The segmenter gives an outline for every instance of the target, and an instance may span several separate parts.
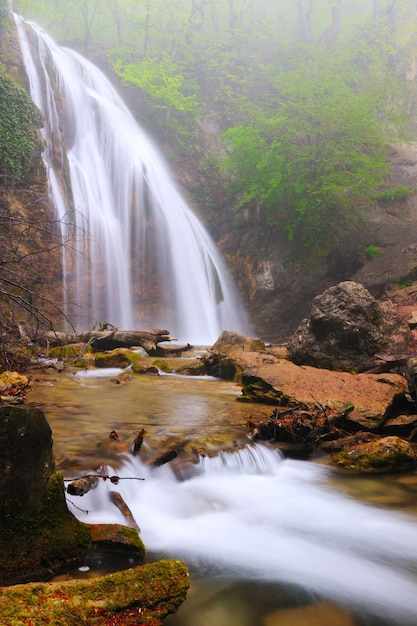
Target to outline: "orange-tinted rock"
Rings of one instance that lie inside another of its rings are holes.
[[[243,400],[267,402],[280,406],[294,406],[308,411],[319,408],[345,412],[348,420],[355,423],[359,427],[375,431],[386,419],[395,400],[406,392],[406,381],[402,376],[394,374],[355,374],[319,369],[307,366],[298,366],[286,360],[278,360],[269,364],[253,365],[253,360],[250,355],[247,360],[248,365],[244,366],[245,355],[241,353],[238,360],[242,369]]]

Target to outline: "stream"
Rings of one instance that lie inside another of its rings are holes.
[[[258,419],[271,414],[271,406],[238,402],[240,388],[235,384],[210,378],[184,377],[172,375],[119,377],[119,370],[66,372],[38,371],[28,401],[42,408],[52,429],[57,467],[67,476],[74,467],[81,473],[105,464],[109,473],[136,480],[121,480],[117,486],[105,481],[82,498],[68,498],[68,507],[82,522],[124,523],[121,514],[109,501],[108,490],[119,490],[139,525],[149,561],[168,556],[185,560],[190,567],[191,585],[187,600],[176,614],[163,622],[170,626],[382,626],[414,626],[417,622],[417,478],[415,474],[357,477],[337,473],[319,461],[286,460],[274,447],[250,442],[245,424],[249,416]],[[143,462],[140,454],[156,455],[172,447],[180,449],[176,467],[170,463],[156,469]],[[181,458],[188,459],[195,448],[209,451],[181,477]],[[141,428],[147,429],[142,450],[135,458],[127,451]],[[113,442],[108,435],[115,429],[121,441]],[[221,451],[211,458],[210,452]]]

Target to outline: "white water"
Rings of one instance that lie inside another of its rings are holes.
[[[50,194],[61,226],[63,241],[74,241],[64,252],[63,264],[66,310],[79,329],[91,328],[95,322],[109,323],[124,329],[151,327],[167,328],[174,335],[195,344],[211,345],[224,329],[247,332],[244,310],[233,289],[218,251],[206,231],[180,195],[163,160],[153,144],[140,128],[112,86],[98,68],[73,51],[59,46],[36,25],[25,23],[15,16],[32,98],[44,114],[46,121],[44,135],[47,145],[44,156],[49,178]],[[67,190],[61,188],[62,177],[68,167],[70,184]]]
[[[126,458],[123,468],[112,472],[121,477],[143,477],[145,481],[121,480],[117,487],[101,480],[98,488],[75,502],[77,506],[90,511],[86,517],[77,509],[72,509],[75,515],[87,523],[102,522],[123,523],[122,515],[109,503],[108,490],[118,488],[141,528],[141,535],[148,550],[181,558],[201,569],[214,567],[227,580],[255,579],[293,584],[345,606],[359,613],[377,616],[392,624],[413,625],[417,624],[417,525],[411,518],[361,504],[337,492],[327,484],[328,469],[312,463],[282,460],[278,452],[257,445],[242,451],[222,455],[214,459],[202,459],[195,476],[182,482],[177,480],[168,465],[152,471],[133,457]]]

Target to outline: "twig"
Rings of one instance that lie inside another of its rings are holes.
[[[82,509],[76,505],[66,497],[65,496],[65,500],[78,510],[82,512],[87,515],[91,512],[90,511],[83,509]]]
[[[98,478],[102,478],[105,482],[108,478],[112,484],[117,484],[121,480],[134,480],[145,481],[145,478],[133,477],[128,477],[110,476],[106,474],[87,474],[89,475],[79,476],[81,477],[67,479],[63,478],[64,482],[71,482],[85,478],[89,478],[93,477]]]

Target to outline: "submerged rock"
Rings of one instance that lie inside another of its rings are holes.
[[[116,348],[106,352],[95,353],[94,365],[98,368],[118,368],[125,369],[131,365],[140,366],[141,357],[142,356],[127,348]]]
[[[314,299],[309,316],[305,318],[289,341],[288,346],[291,360],[300,365],[304,364],[316,367],[337,370],[356,371],[367,368],[376,354],[387,351],[391,354],[407,352],[412,341],[412,336],[409,327],[399,316],[391,302],[379,302],[360,284],[350,281],[346,281],[328,289]]]

